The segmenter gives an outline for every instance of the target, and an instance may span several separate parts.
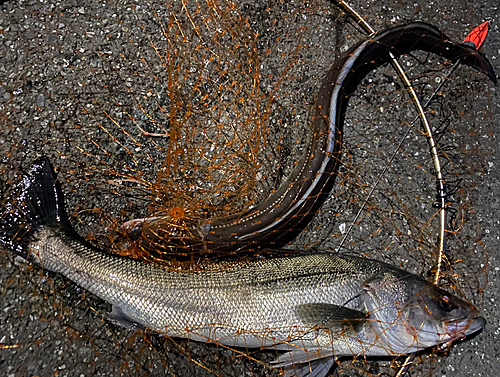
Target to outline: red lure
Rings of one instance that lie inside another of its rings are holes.
[[[488,33],[488,29],[489,23],[490,22],[486,21],[471,31],[464,41],[463,43],[466,44],[470,45],[476,49],[477,50],[481,47],[485,40]]]

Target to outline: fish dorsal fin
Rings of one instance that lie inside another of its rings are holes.
[[[346,325],[356,328],[361,325],[367,318],[366,314],[360,311],[332,304],[322,303],[311,303],[307,304],[298,305],[295,310],[297,315],[302,321],[306,325],[313,327],[325,328],[329,329],[341,326]]]

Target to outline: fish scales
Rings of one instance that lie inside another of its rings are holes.
[[[313,302],[322,302],[346,306],[355,309],[360,306],[360,300],[351,298],[361,293],[360,288],[363,282],[381,270],[382,264],[368,263],[363,260],[323,254],[288,258],[271,259],[252,262],[232,262],[215,266],[202,264],[188,272],[181,272],[128,259],[90,248],[72,239],[54,228],[48,227],[40,230],[37,241],[32,246],[34,262],[51,271],[59,273],[74,281],[79,285],[109,302],[137,315],[138,321],[155,330],[176,333],[187,327],[218,323],[250,331],[281,327],[298,323],[294,308],[298,305]]]
[[[481,328],[485,320],[476,316],[477,311],[469,305],[434,287],[422,278],[381,262],[350,256],[319,254],[240,262],[203,263],[186,270],[178,270],[176,265],[156,266],[99,250],[82,240],[65,220],[63,209],[53,210],[52,221],[43,217],[46,224],[34,224],[27,238],[21,235],[29,260],[53,272],[62,274],[83,288],[112,304],[114,319],[122,324],[137,324],[167,335],[202,341],[209,341],[230,346],[254,348],[271,347],[288,352],[276,359],[275,366],[286,367],[330,356],[363,355],[368,356],[395,355],[421,349]],[[25,197],[20,202],[35,206],[42,204],[33,188],[53,181],[49,161],[35,162],[35,174]],[[431,331],[416,332],[425,325],[435,332],[430,341],[424,337]],[[443,310],[437,300],[444,301],[449,308]],[[418,309],[425,310],[410,324]],[[447,316],[454,311],[454,315],[449,322]],[[418,302],[411,303],[415,296]]]
[[[273,346],[288,353],[277,359],[276,365],[284,367],[331,355],[341,356],[363,354],[367,356],[394,355],[424,348],[480,328],[484,325],[484,319],[475,319],[477,311],[469,305],[434,287],[422,278],[381,262],[350,256],[319,254],[239,262],[202,263],[181,271],[176,264],[157,266],[99,250],[82,240],[65,220],[62,204],[53,199],[52,220],[44,218],[42,224],[36,224],[28,238],[23,237],[29,260],[51,271],[62,274],[84,288],[112,304],[114,320],[122,324],[140,325],[166,335],[201,341],[211,341],[230,346],[254,348]],[[53,186],[51,192],[58,193],[49,160],[43,160],[34,164],[22,203],[28,202],[28,207],[44,206],[37,192],[38,186]],[[460,316],[449,321],[452,325],[450,331],[447,316],[452,309],[439,309],[443,301],[453,303]],[[419,333],[418,341],[413,329],[420,329],[424,323],[435,332],[430,343]],[[424,311],[415,323],[411,323],[417,309]],[[39,213],[48,212],[42,208]],[[433,304],[437,309],[429,309]]]
[[[338,328],[336,338],[332,339],[331,333],[314,330],[296,310],[299,306],[314,303],[328,304],[366,312],[363,299],[365,282],[386,272],[400,277],[409,274],[383,263],[354,257],[322,254],[247,262],[235,262],[216,264],[202,264],[189,271],[180,272],[166,266],[156,266],[129,259],[98,250],[68,235],[63,229],[49,226],[40,228],[31,247],[31,260],[49,270],[64,275],[82,287],[114,305],[129,321],[167,335],[205,341],[209,340],[232,346],[253,348],[274,346],[278,349],[291,351],[298,348],[334,351],[338,355],[365,353],[375,355],[386,355],[388,351],[384,344],[376,345],[377,337],[373,335],[371,329],[364,330],[349,328]],[[403,287],[392,300],[407,302],[409,292]]]

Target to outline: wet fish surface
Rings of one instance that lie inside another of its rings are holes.
[[[112,320],[122,325],[149,329],[170,336],[253,349],[273,349],[282,352],[272,366],[287,369],[288,373],[300,376],[324,376],[333,364],[334,357],[349,356],[389,356],[415,352],[445,342],[449,342],[484,328],[485,322],[474,307],[418,276],[378,261],[350,256],[319,254],[241,262],[202,263],[180,270],[176,264],[154,265],[116,255],[96,248],[81,238],[71,226],[64,208],[62,191],[56,181],[53,169],[47,158],[41,158],[34,163],[22,182],[20,196],[8,205],[0,223],[0,243],[5,247],[47,270],[60,274],[113,305]]]
[[[464,44],[451,42],[449,38],[434,26],[424,23],[416,22],[391,28],[375,34],[353,46],[336,61],[324,79],[317,98],[311,130],[310,141],[307,148],[288,179],[267,198],[247,211],[233,215],[193,224],[191,228],[179,233],[178,228],[169,227],[169,219],[165,217],[153,217],[129,221],[124,228],[146,249],[170,248],[178,245],[185,251],[189,249],[231,252],[260,247],[279,248],[290,242],[305,229],[328,196],[334,185],[340,162],[344,117],[349,98],[365,75],[390,59],[389,52],[396,56],[416,50],[423,50],[467,65],[486,74],[495,83],[497,79],[491,65],[482,53]]]

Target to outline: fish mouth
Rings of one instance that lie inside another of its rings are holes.
[[[484,318],[479,316],[474,319],[475,320],[469,321],[463,321],[450,323],[447,330],[448,336],[452,339],[450,340],[455,340],[463,337],[471,335],[479,331],[486,326],[486,321]]]
[[[486,324],[486,319],[480,316],[474,319],[469,325],[465,332],[465,336],[467,336],[475,333],[484,328]]]

